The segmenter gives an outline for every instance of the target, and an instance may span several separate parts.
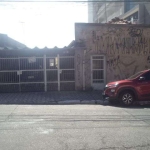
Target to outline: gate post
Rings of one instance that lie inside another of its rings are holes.
[[[47,78],[46,65],[46,56],[45,54],[43,58],[44,72],[44,91],[47,92]]]

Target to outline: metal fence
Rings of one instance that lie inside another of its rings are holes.
[[[62,56],[58,55],[53,57],[50,57],[45,55],[42,57],[26,57],[6,58],[0,58],[0,92],[20,92],[41,91],[54,91],[67,90],[65,91],[71,90],[75,90],[75,77],[74,60],[74,56]]]

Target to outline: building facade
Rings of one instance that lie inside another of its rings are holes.
[[[48,48],[40,49],[36,48],[32,49],[25,48],[21,49],[8,49],[8,48],[0,50],[0,92],[20,92],[43,91],[41,92],[80,90],[102,90],[108,82],[126,79],[136,73],[143,70],[150,69],[150,26],[136,25],[103,24],[95,23],[76,23],[75,26],[75,41],[71,42],[69,46],[61,49],[57,48],[49,49]]]
[[[92,24],[76,24],[75,29],[75,33],[76,33],[75,37],[77,41],[84,41],[85,46],[82,51],[76,51],[76,89],[80,90],[81,89],[103,89],[106,84],[111,81],[115,81],[127,78],[140,71],[150,68],[150,26],[134,25],[118,25],[100,24],[96,24],[90,23]]]
[[[117,2],[116,1],[114,2],[94,2],[91,4],[90,2],[88,9],[89,7],[89,23],[105,23],[116,17],[118,17],[122,19],[126,19],[126,20],[130,21],[135,24],[150,24],[150,3],[146,2],[134,2],[131,0],[127,0],[120,2],[121,1]]]

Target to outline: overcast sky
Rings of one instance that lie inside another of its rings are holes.
[[[74,23],[77,22],[82,22],[86,23],[88,21],[87,4],[85,3],[51,3],[53,2],[48,3],[44,2],[44,3],[37,2],[39,3],[32,2],[34,3],[24,3],[18,2],[20,3],[12,2],[8,3],[0,2],[0,16],[1,20],[0,27],[0,33],[4,33],[18,41],[23,43],[32,48],[33,47],[38,46],[36,47],[42,48],[46,46],[50,48],[55,47],[53,46],[62,47],[67,46],[73,39],[74,41]]]

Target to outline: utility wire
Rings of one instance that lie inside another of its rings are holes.
[[[69,5],[70,7],[74,7],[74,6],[85,6],[86,7],[87,6],[87,3],[82,3],[82,4],[76,3],[75,2],[71,4],[68,3],[64,3],[62,5],[65,5],[66,6],[66,5]],[[111,5],[111,7],[117,8],[121,6],[124,6],[124,4],[122,4],[121,2],[120,3],[116,3],[116,4],[114,3],[114,5]],[[130,6],[135,6],[142,3],[139,3],[137,4],[137,3],[130,3]],[[150,2],[143,2],[142,4],[150,4]],[[51,6],[51,5],[46,5],[48,9],[49,8],[49,6]],[[55,4],[55,6],[52,7],[56,7],[58,5],[58,3],[57,4]],[[92,3],[90,3],[88,6],[92,6]],[[7,5],[4,6],[2,5],[3,7],[7,7]],[[45,7],[45,6],[40,6],[40,7]],[[1,6],[1,2],[0,2],[0,6]],[[32,7],[36,7],[36,6],[32,6]],[[106,7],[109,7],[109,6],[106,6]],[[12,3],[11,4],[13,5]],[[104,4],[104,3],[101,3]],[[25,7],[25,5],[24,6]],[[50,7],[51,8],[51,7]]]
[[[79,3],[61,3],[61,5],[62,7],[68,5],[71,7],[79,7],[77,6],[87,7],[87,4],[88,3],[81,3],[83,4]],[[28,9],[31,9],[33,6],[33,10],[35,8],[39,8],[40,7],[41,8],[42,7],[46,9],[57,8],[57,5],[59,4],[54,4],[56,5],[51,6],[53,5],[45,5],[47,6],[43,5],[45,6],[39,5],[41,6],[34,6],[36,5],[28,7]],[[121,3],[117,3],[115,4],[114,2],[114,5],[111,5],[111,8],[117,8],[122,7],[125,5]],[[0,3],[0,8],[2,8],[9,7],[7,5],[3,6],[2,4],[4,3]],[[139,4],[137,4],[131,3],[130,6],[135,6]],[[92,12],[93,10],[93,9],[89,7],[88,10]],[[145,2],[141,4],[150,4],[150,2],[148,3],[149,2]],[[27,6],[25,5],[23,6],[19,6],[19,8],[23,7],[24,8]],[[14,6],[15,8],[15,4],[11,3],[13,8]],[[92,6],[92,4],[91,2],[88,6]],[[106,8],[110,8],[110,6],[106,6]],[[102,4],[104,4],[103,2]],[[17,9],[16,7],[15,9]]]
[[[122,0],[92,0],[94,1],[91,0],[87,1],[89,0],[84,1],[84,0],[83,1],[73,0],[74,1],[70,0],[71,1],[67,0],[61,0],[63,1],[59,0],[0,0],[0,2],[54,2],[52,3],[57,2],[55,3],[59,2],[57,3],[64,3],[62,2],[67,3],[86,3],[84,2],[88,3],[92,3],[105,2],[111,2],[109,3],[116,2],[150,2],[150,0],[124,0],[126,1]]]

